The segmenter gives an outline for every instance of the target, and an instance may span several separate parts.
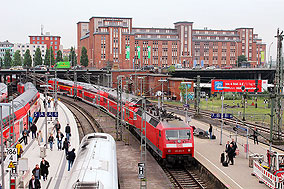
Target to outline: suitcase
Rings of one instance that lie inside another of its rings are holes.
[[[213,135],[212,134],[211,139],[216,139],[216,137],[217,136]]]
[[[225,167],[228,167],[228,163],[229,162],[225,161],[221,164]]]
[[[222,164],[225,160],[225,153],[223,153],[225,152],[221,153],[221,157],[220,160],[221,158],[221,162]]]

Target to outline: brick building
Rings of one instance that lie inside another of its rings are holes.
[[[60,41],[61,37],[59,36],[53,36],[49,34],[51,33],[46,33],[46,35],[38,35],[40,36],[33,35],[29,36],[30,40],[30,44],[46,44],[47,49],[51,49],[49,48],[52,47],[55,58],[56,57],[58,49],[62,51],[63,48],[61,44],[60,46]]]
[[[265,58],[266,45],[262,43],[262,41],[254,32],[253,28],[239,28],[232,30],[223,30],[193,29],[193,22],[178,22],[174,23],[174,28],[141,28],[132,26],[132,18],[106,17],[91,17],[88,22],[78,22],[77,25],[78,62],[80,62],[81,50],[83,46],[87,49],[90,67],[101,68],[115,64],[121,69],[125,69],[137,67],[142,67],[148,65],[153,65],[157,67],[166,67],[172,65],[180,64],[185,68],[191,68],[196,65],[201,65],[205,67],[213,65],[217,67],[231,66],[235,68],[238,55],[245,55],[250,63],[251,67],[261,66]],[[260,58],[263,51],[263,59]]]

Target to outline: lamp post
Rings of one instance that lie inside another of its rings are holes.
[[[164,94],[163,87],[163,82],[167,82],[167,80],[165,80],[161,79],[157,81],[162,82],[162,95],[161,106],[163,110],[163,108]]]
[[[270,52],[271,45],[274,43],[272,41],[269,46],[268,55],[267,66],[269,64]],[[272,66],[272,62],[270,65],[270,69]]]
[[[1,171],[2,183],[2,187],[5,188],[5,182],[4,167],[4,151],[3,136],[3,126],[2,121],[3,123],[2,112],[2,107],[5,106],[11,106],[11,103],[0,103],[0,122],[1,122],[0,126],[1,142],[1,162],[2,160],[1,165]]]
[[[181,82],[181,84],[185,84],[186,86],[186,108],[185,106],[186,109],[185,122],[188,123],[188,84],[193,84],[190,82]]]

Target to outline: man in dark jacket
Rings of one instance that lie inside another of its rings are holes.
[[[69,152],[67,158],[68,156],[67,160],[68,158],[68,170],[69,172],[71,168],[76,157],[75,153],[75,149],[73,147],[72,151]]]
[[[37,178],[36,180],[34,175],[32,175],[32,177],[29,182],[29,189],[40,189],[41,187],[40,182]]]
[[[28,130],[27,131],[26,127],[22,133],[24,144],[27,145],[27,142]]]
[[[35,123],[33,123],[30,129],[31,129],[32,133],[32,139],[36,138],[37,126],[36,127]]]
[[[61,128],[61,126],[58,120],[57,121],[57,122],[54,127],[55,127],[57,133]]]
[[[213,128],[211,124],[210,123],[209,132],[210,139],[212,139],[212,134]]]
[[[229,148],[227,153],[228,153],[229,160],[228,163],[231,161],[231,165],[235,164],[234,163],[234,159],[233,161],[235,150],[234,152],[233,146],[234,145],[230,144],[230,148]]]
[[[49,173],[48,169],[50,166],[48,161],[46,161],[43,157],[42,160],[40,164],[41,174],[43,177],[44,182],[46,180],[47,180],[48,173]]]
[[[233,154],[234,152],[234,158],[236,155],[237,144],[234,140],[233,138],[230,144],[232,144]]]
[[[69,141],[71,132],[71,127],[70,129],[69,122],[65,128],[65,132],[67,140]]]
[[[66,139],[68,138],[65,138],[65,141],[63,143],[63,148],[61,149],[65,150],[66,157],[68,155],[70,142]]]
[[[62,148],[62,141],[64,136],[60,130],[58,130],[56,138],[57,138],[58,151],[59,150],[63,149]]]

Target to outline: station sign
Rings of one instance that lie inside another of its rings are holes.
[[[268,86],[268,80],[211,80],[211,91],[212,93],[217,92],[263,92],[267,90]]]
[[[7,158],[6,156],[7,161],[12,162],[17,162],[17,148],[6,148],[6,152]]]
[[[145,178],[145,163],[138,163],[138,178],[141,179]]]
[[[212,119],[216,118],[221,119],[222,117],[221,116],[222,114],[220,113],[212,113],[211,116],[211,118],[214,118]],[[233,115],[232,114],[224,113],[223,113],[223,118],[228,119],[232,119],[233,117]]]
[[[34,112],[34,117],[45,117],[45,112]],[[58,117],[58,112],[47,112],[47,117]]]
[[[247,132],[247,128],[241,127],[243,126],[236,125],[236,128],[239,129],[243,130],[243,131]]]

